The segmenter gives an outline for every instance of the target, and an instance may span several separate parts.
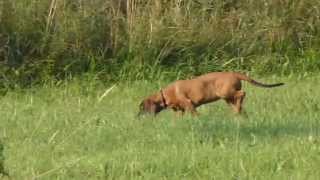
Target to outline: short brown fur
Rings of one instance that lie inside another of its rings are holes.
[[[256,86],[268,88],[280,86],[285,83],[269,84],[264,84],[256,81],[243,74],[234,72],[213,72],[203,75],[199,76],[193,79],[187,80],[179,80],[170,84],[158,92],[148,97],[141,102],[140,106],[140,110],[139,114],[146,112],[156,114],[163,110],[163,109],[170,108],[177,112],[182,112],[189,111],[194,115],[198,115],[196,108],[200,105],[216,101],[220,99],[224,99],[233,109],[237,113],[241,113],[242,109],[242,104],[245,97],[245,92],[241,88],[241,80],[246,81]]]

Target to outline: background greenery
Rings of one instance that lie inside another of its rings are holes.
[[[159,78],[162,73],[168,78],[184,77],[217,70],[226,70],[249,71],[258,74],[279,74],[306,73],[318,71],[320,67],[320,30],[320,0],[274,0],[266,1],[244,0],[99,0],[0,0],[0,81],[2,87],[26,86],[35,83],[41,83],[54,79],[63,79],[94,72],[96,78],[104,81],[117,80],[130,80]]]

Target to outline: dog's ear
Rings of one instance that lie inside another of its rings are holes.
[[[155,113],[156,111],[156,104],[150,99],[146,99],[142,101],[139,106],[139,111],[140,109],[139,115],[141,115],[141,114],[146,112],[149,113]]]
[[[156,105],[151,99],[147,99],[145,103],[145,110],[147,110],[147,112],[154,114],[156,113]]]

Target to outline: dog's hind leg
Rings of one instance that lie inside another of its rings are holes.
[[[231,105],[235,113],[239,114],[240,112],[241,114],[242,108],[242,104],[245,97],[245,92],[241,90],[237,91],[236,92],[232,97],[230,97],[225,99],[228,104]]]
[[[236,113],[241,113],[242,109],[243,99],[244,101],[245,96],[245,92],[241,90],[240,90],[236,92],[235,97],[234,97],[236,101],[235,103],[236,109]]]
[[[235,101],[234,97],[229,97],[231,98],[225,98],[226,103],[231,106],[234,111],[236,111]]]

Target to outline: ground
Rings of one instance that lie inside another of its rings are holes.
[[[136,118],[139,104],[143,97],[159,89],[158,84],[165,86],[165,82],[140,82],[118,85],[99,102],[101,95],[114,84],[105,84],[101,86],[96,86],[89,83],[69,82],[62,83],[58,86],[47,86],[13,91],[0,98],[0,139],[3,145],[4,167],[13,179],[199,179],[318,179],[320,175],[320,157],[319,120],[320,114],[319,75],[307,78],[264,78],[264,82],[273,82],[284,81],[286,85],[278,88],[266,89],[251,86],[245,83],[244,88],[247,93],[244,107],[249,117],[243,117],[234,115],[229,107],[222,101],[206,105],[199,108],[200,117],[185,116],[178,119],[171,110],[160,113],[158,117],[150,117]]]

